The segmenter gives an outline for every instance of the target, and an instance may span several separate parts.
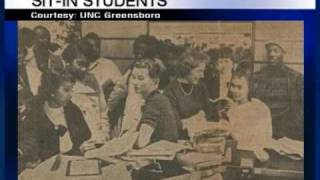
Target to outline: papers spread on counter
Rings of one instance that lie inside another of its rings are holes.
[[[284,137],[277,140],[273,140],[270,148],[282,155],[284,155],[292,159],[296,160],[300,160],[304,158],[304,142],[302,141],[295,140],[285,137]]]
[[[108,161],[110,158],[107,157],[112,157],[122,155],[126,153],[133,148],[134,144],[135,143],[138,136],[138,132],[129,132],[125,134],[118,138],[115,138],[107,142],[101,147],[98,149],[91,150],[85,153],[85,157],[88,158],[98,158],[102,160],[106,159]]]
[[[183,150],[189,149],[189,147],[184,145],[167,141],[163,140],[156,142],[142,149],[129,151],[127,155],[130,157],[140,157],[146,159],[165,160],[173,160],[177,152],[179,152]]]

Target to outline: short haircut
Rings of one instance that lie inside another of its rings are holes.
[[[85,34],[87,35],[83,38],[88,39],[92,39],[98,42],[99,44],[101,41],[99,36],[97,36],[99,35],[93,32],[89,32],[91,33]]]
[[[249,83],[251,76],[251,74],[246,70],[241,68],[237,68],[234,72],[233,70],[232,77],[235,78],[233,77],[242,78],[242,77],[245,78]]]
[[[41,32],[42,33],[44,34],[42,35],[47,35],[50,39],[50,32],[49,31],[46,27],[40,25],[36,26],[33,30],[34,34],[37,35],[37,33]]]
[[[185,53],[183,53],[177,62],[176,67],[177,77],[182,78],[183,78],[190,74],[192,69],[196,68],[197,67],[201,64],[203,63],[207,63],[209,58],[208,57],[207,55],[195,49],[190,49],[192,50],[185,51]]]
[[[157,38],[153,36],[147,35],[141,35],[134,41],[133,45],[134,51],[138,46],[140,44],[146,44],[146,48],[145,53],[146,53],[144,58],[154,58],[159,55],[158,54],[159,42]]]
[[[41,84],[39,88],[39,96],[44,100],[48,100],[48,99],[52,94],[56,93],[58,89],[62,84],[62,83],[67,82],[75,83],[75,77],[70,73],[66,71],[60,71],[59,73],[55,73],[51,72],[48,71],[48,72],[43,73],[41,77]]]
[[[253,62],[246,60],[242,60],[244,61],[240,61],[237,66],[235,70],[236,71],[243,71],[249,73],[247,74],[251,74],[253,69]]]
[[[148,71],[149,76],[153,79],[160,79],[161,74],[163,71],[163,70],[159,61],[157,61],[154,59],[146,58],[148,59],[141,59],[137,61],[134,65],[134,68],[146,68]]]
[[[253,85],[252,80],[252,76],[251,72],[244,68],[238,68],[234,71],[233,71],[232,75],[232,79],[235,78],[244,78],[247,82],[249,92],[248,93],[248,99],[251,100],[252,94],[251,90],[253,89],[252,86]]]
[[[138,36],[134,42],[134,45],[141,43],[146,44],[151,44],[158,43],[158,39],[154,36],[146,35],[141,35],[139,36]]]
[[[63,59],[67,62],[71,64],[73,63],[73,61],[81,55],[84,55],[87,59],[89,62],[93,61],[94,57],[95,57],[93,48],[90,44],[90,43],[83,39],[73,43],[66,47],[66,48],[62,54]]]
[[[214,63],[218,60],[219,56],[219,49],[217,48],[211,48],[213,49],[209,49],[207,52],[207,54],[209,58],[210,62]]]
[[[218,52],[218,57],[217,57],[218,59],[225,58],[232,59],[230,60],[234,61],[234,53],[232,48],[228,47],[221,47]]]

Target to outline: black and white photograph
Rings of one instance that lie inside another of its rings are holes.
[[[18,21],[18,165],[18,180],[240,180],[300,180],[304,178],[304,21]]]

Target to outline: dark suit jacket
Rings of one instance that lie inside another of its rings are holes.
[[[20,147],[24,153],[25,161],[34,161],[39,160],[43,161],[59,153],[59,132],[55,128],[53,124],[46,115],[44,111],[44,102],[40,100],[37,96],[32,104],[30,112],[28,115],[29,118],[25,121],[23,126],[22,135],[20,142]],[[81,154],[79,148],[82,143],[90,138],[91,134],[89,129],[80,110],[76,105],[70,102],[64,107],[66,121],[70,135],[71,140],[73,144],[73,149],[66,154],[77,155]]]
[[[285,136],[293,139],[300,140],[304,139],[303,123],[304,125],[304,97],[303,99],[304,91],[304,79],[302,74],[291,69],[285,65],[281,63],[276,66],[267,66],[263,68],[259,71],[253,74],[251,91],[253,96],[261,100],[270,108],[272,116],[273,130],[273,136],[277,139]]]
[[[210,68],[206,67],[204,74],[204,78],[202,80],[206,87],[208,92],[209,98],[213,100],[219,97],[219,93],[220,89],[219,88],[220,80],[218,72],[214,77],[213,75]]]

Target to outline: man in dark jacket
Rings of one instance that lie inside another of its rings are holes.
[[[298,140],[303,140],[303,130],[304,114],[303,105],[304,101],[303,94],[304,89],[303,76],[302,74],[290,68],[284,64],[283,59],[285,51],[278,43],[271,42],[266,44],[265,47],[267,51],[268,64],[259,71],[253,74],[252,95],[266,103],[271,110],[273,129],[273,137],[276,139],[286,137]]]

